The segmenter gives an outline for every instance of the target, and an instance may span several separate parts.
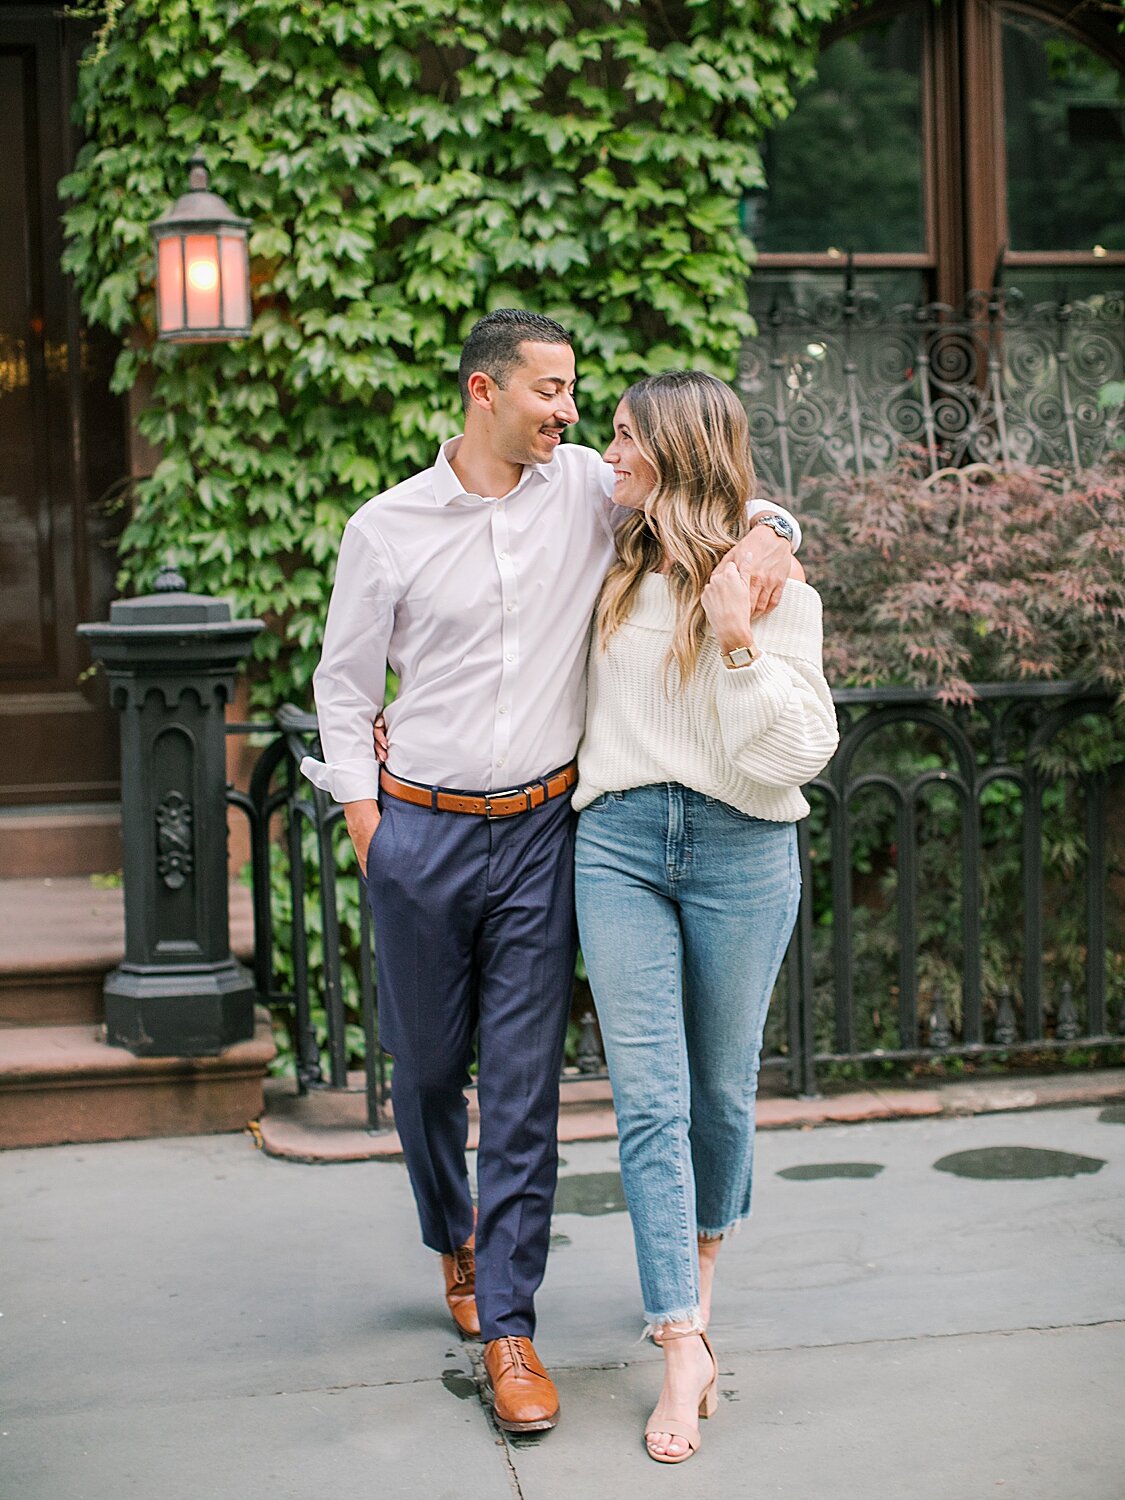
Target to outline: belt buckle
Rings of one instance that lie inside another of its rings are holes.
[[[517,787],[501,791],[496,791],[484,794],[486,820],[491,821],[510,816],[518,815],[518,812],[525,812],[531,810],[530,793],[530,787]],[[514,812],[493,812],[492,807],[493,799],[498,800],[522,795],[525,799],[525,807]]]

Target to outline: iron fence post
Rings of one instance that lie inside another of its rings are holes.
[[[1086,808],[1086,885],[1087,903],[1086,926],[1086,1028],[1092,1034],[1104,1034],[1107,1030],[1106,995],[1106,891],[1108,876],[1106,838],[1106,799],[1107,777],[1103,774],[1085,776]]]
[[[799,1091],[802,1097],[811,1098],[819,1095],[816,1070],[815,1011],[811,862],[808,820],[801,820],[797,827],[798,851],[802,890],[794,936],[798,1000],[799,1040],[800,1049],[797,1072]]]

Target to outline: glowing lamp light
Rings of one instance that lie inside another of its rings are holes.
[[[159,340],[181,343],[222,341],[243,338],[249,334],[251,321],[248,252],[248,220],[237,217],[220,197],[209,190],[205,161],[198,153],[190,162],[188,191],[151,226],[157,253],[156,302]]]
[[[218,269],[214,260],[208,258],[194,259],[189,263],[187,277],[189,285],[202,292],[212,291],[218,283],[219,275]]]

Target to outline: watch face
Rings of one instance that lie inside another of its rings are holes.
[[[776,515],[765,518],[760,524],[767,526],[778,535],[791,542],[795,534],[792,525],[784,518]]]

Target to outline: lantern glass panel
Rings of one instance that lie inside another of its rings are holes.
[[[192,329],[217,329],[220,325],[220,271],[217,234],[184,236],[184,256],[186,265],[187,328]]]
[[[228,329],[241,329],[249,326],[250,320],[248,288],[248,254],[246,238],[242,235],[222,234],[220,241],[220,260],[222,280],[223,310],[223,326]]]
[[[181,329],[184,325],[184,292],[182,242],[177,234],[160,238],[158,245],[158,309],[159,331],[163,334]]]

